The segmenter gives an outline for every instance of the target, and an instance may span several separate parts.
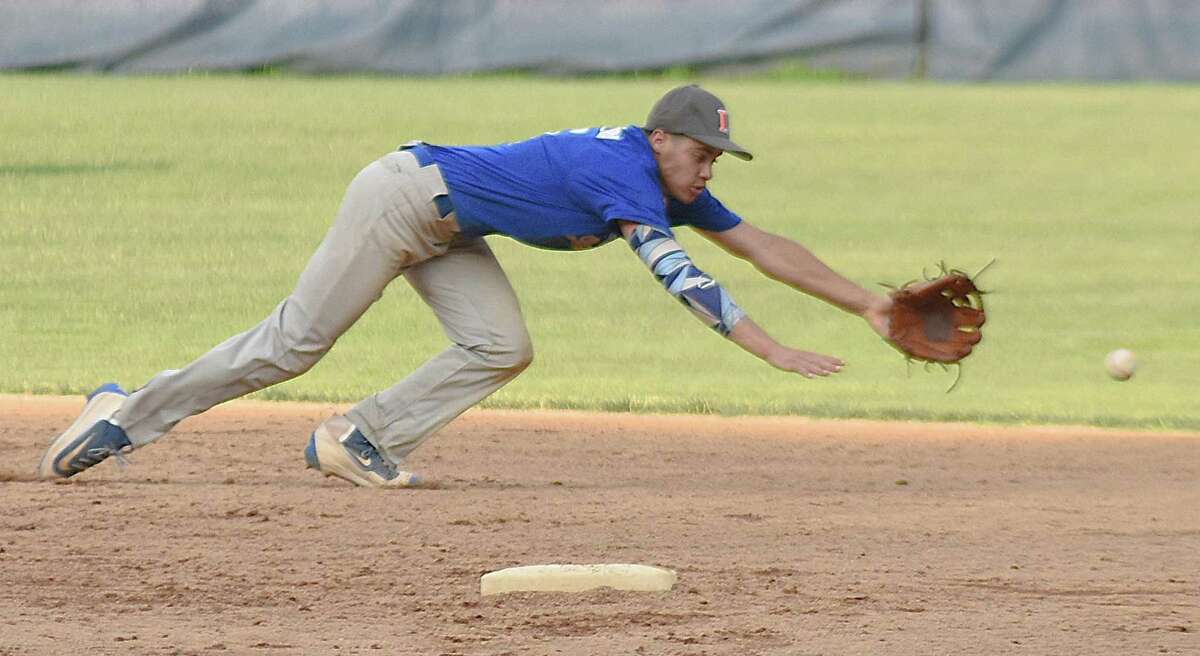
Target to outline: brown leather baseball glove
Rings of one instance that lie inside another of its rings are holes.
[[[892,303],[888,341],[910,359],[933,363],[950,364],[957,363],[971,354],[973,347],[982,340],[981,328],[986,318],[982,300],[982,293],[965,272],[943,269],[941,277],[923,282],[909,283],[890,292]]]

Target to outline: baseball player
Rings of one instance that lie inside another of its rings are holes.
[[[364,487],[403,487],[418,483],[418,477],[404,468],[403,459],[441,427],[516,377],[532,361],[533,351],[515,293],[484,237],[499,234],[542,248],[582,250],[623,238],[663,286],[705,324],[772,366],[811,378],[836,373],[845,363],[836,357],[789,348],[777,342],[749,318],[723,287],[697,267],[673,236],[677,226],[690,226],[734,255],[752,262],[763,274],[866,319],[871,328],[886,337],[891,299],[868,291],[832,271],[796,241],[760,230],[725,207],[706,187],[723,152],[747,161],[752,154],[730,139],[731,114],[717,97],[693,84],[668,91],[653,107],[645,124],[551,132],[525,141],[492,146],[455,147],[412,142],[368,165],[351,181],[333,226],[301,274],[295,290],[260,324],[222,343],[182,369],[163,371],[131,394],[110,383],[90,394],[80,417],[50,444],[37,470],[41,479],[69,478],[110,457],[152,443],[185,418],[223,402],[301,375],[312,367],[398,276],[403,276],[435,313],[452,344],[404,379],[317,426],[303,451],[308,467]]]

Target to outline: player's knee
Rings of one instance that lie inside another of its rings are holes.
[[[507,372],[514,376],[526,369],[532,362],[534,353],[532,343],[527,334],[510,339],[494,341],[488,344],[475,347],[472,351],[482,358],[489,367]]]
[[[515,373],[519,373],[530,366],[534,357],[534,351],[532,342],[527,338],[517,346],[516,346],[511,355],[511,365],[509,368]]]
[[[312,349],[295,346],[285,351],[284,356],[277,361],[277,366],[290,377],[294,377],[304,374],[309,370],[328,352],[329,348],[317,349]]]
[[[276,365],[292,378],[307,372],[322,358],[329,352],[336,340],[325,336],[321,334],[310,326],[293,326],[286,330],[282,330],[279,335],[279,350],[282,354]]]

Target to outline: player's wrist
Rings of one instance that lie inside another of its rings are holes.
[[[886,314],[890,311],[892,304],[892,299],[888,296],[864,291],[864,298],[859,301],[857,314],[862,317],[869,319],[874,315]]]
[[[888,296],[880,295],[872,295],[872,297],[865,305],[859,315],[869,320],[874,316],[886,316],[891,310],[893,303],[892,299]]]
[[[882,297],[876,302],[871,304],[861,315],[875,332],[886,339],[890,336],[890,324],[893,302],[890,297]]]

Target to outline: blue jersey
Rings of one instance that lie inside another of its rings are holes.
[[[690,225],[710,231],[724,231],[742,221],[706,190],[692,203],[666,202],[651,145],[641,128],[633,125],[613,128],[593,128],[549,133],[524,141],[493,146],[444,146],[424,144],[413,149],[419,159],[439,164],[463,235],[472,237],[498,233],[532,245],[559,250],[590,248],[610,241],[620,235],[616,220],[626,220],[670,230],[671,226]]]

